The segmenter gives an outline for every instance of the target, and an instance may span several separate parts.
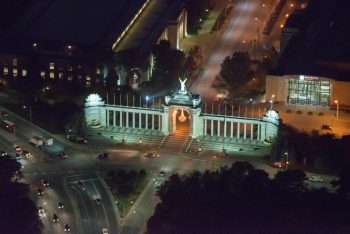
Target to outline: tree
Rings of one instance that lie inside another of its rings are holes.
[[[219,89],[219,91],[226,90],[228,91],[230,96],[232,100],[240,94],[239,90],[248,82],[252,74],[250,67],[251,62],[249,54],[246,52],[234,52],[231,57],[226,57],[221,65],[221,70],[218,76],[214,82],[214,88]]]
[[[185,56],[183,52],[172,48],[170,42],[165,40],[161,40],[155,47],[153,51],[155,62],[154,69],[153,78],[156,84],[163,86],[165,86],[170,89],[173,83],[177,82],[177,77],[182,76],[184,72]]]
[[[305,190],[304,182],[306,179],[306,174],[301,170],[298,169],[296,170],[279,171],[275,176],[274,183],[277,189],[288,189],[301,190],[301,191]]]
[[[346,163],[348,164],[345,164],[339,175],[339,179],[331,182],[332,186],[336,188],[338,194],[341,195],[341,196],[349,199],[350,197],[350,163]]]
[[[14,159],[9,156],[0,157],[0,199],[2,203],[0,211],[0,233],[20,233],[37,234],[41,233],[42,224],[38,216],[38,211],[34,202],[30,200],[28,195],[29,191],[29,186],[23,183],[19,183],[14,179],[20,171],[21,165]]]

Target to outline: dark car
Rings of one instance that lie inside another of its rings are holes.
[[[64,228],[65,232],[70,232],[70,226],[67,224],[65,224]]]
[[[85,190],[85,189],[82,182],[80,181],[78,181],[78,185],[81,190]]]
[[[159,154],[156,154],[151,152],[147,152],[143,155],[146,157],[151,158],[159,157]]]
[[[58,155],[60,159],[64,159],[68,158],[67,154],[63,152],[60,152]]]
[[[58,202],[58,207],[59,209],[63,209],[64,207],[64,206],[62,202]]]
[[[26,150],[23,150],[22,153],[23,157],[24,156],[28,157],[32,154]]]
[[[36,190],[38,195],[40,196],[44,195],[44,191],[40,188],[37,188]]]
[[[53,222],[55,222],[55,223],[59,221],[58,216],[55,214],[53,214]]]
[[[7,117],[8,115],[8,113],[4,111],[0,111],[0,115],[4,117]]]
[[[8,153],[2,150],[0,150],[0,156],[7,156],[8,154]]]
[[[108,158],[108,153],[105,152],[103,153],[96,154],[98,155],[96,157],[99,159],[104,159]]]
[[[330,125],[324,124],[321,126],[321,129],[326,130],[332,130],[332,127]]]
[[[41,182],[44,187],[49,187],[50,186],[50,182],[44,179],[42,179]]]

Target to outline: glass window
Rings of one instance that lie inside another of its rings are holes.
[[[4,67],[3,69],[3,73],[4,75],[8,75],[9,72],[8,67]]]
[[[45,71],[41,71],[40,74],[41,77],[44,78],[45,78]]]
[[[61,79],[63,78],[63,73],[61,72],[60,71],[58,75],[60,80]]]
[[[328,106],[330,98],[330,81],[322,81],[315,79],[298,79],[290,78],[288,84],[288,103],[295,104],[305,105]]]
[[[18,75],[18,69],[17,68],[13,68],[13,77],[17,77]]]
[[[56,77],[55,76],[54,72],[50,72],[50,76],[48,76],[52,79]]]
[[[27,70],[26,69],[22,69],[22,77],[28,76],[27,75]]]
[[[52,61],[49,66],[50,71],[51,70],[54,70],[55,68],[54,63]]]
[[[17,64],[17,59],[16,58],[12,60],[13,66],[17,66],[18,62]]]

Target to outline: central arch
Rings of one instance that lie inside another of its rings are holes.
[[[183,134],[189,135],[191,134],[192,118],[191,113],[187,108],[181,107],[175,107],[177,108],[173,108],[170,112],[171,120],[171,127],[170,132],[173,134],[178,134],[185,135]]]

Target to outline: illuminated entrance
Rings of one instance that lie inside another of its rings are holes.
[[[173,118],[174,128],[174,132],[187,132],[187,134],[190,130],[191,118],[189,112],[183,108],[182,109],[178,109],[173,112],[173,116],[175,117],[175,121]]]

